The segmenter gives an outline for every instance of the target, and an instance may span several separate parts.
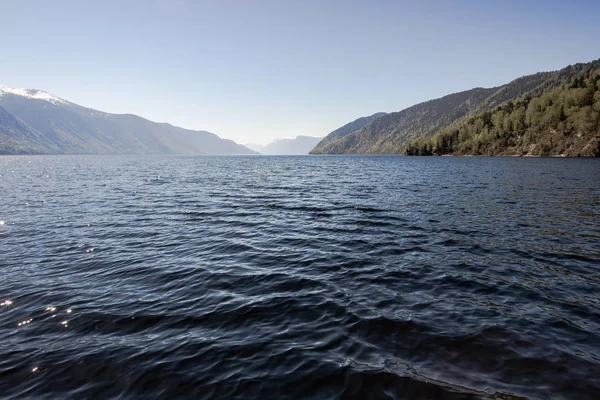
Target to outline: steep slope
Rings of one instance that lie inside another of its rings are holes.
[[[378,118],[387,114],[383,112],[379,112],[369,116],[359,118],[335,130],[330,133],[317,144],[312,150],[309,154],[323,154],[328,152],[326,150],[330,143],[334,142],[362,128]]]
[[[279,139],[275,140],[264,147],[261,153],[267,155],[308,155],[309,153],[322,139],[321,137],[301,136],[296,136],[298,137]]]
[[[16,136],[12,137],[13,144],[26,152],[38,152],[39,148],[47,148],[49,153],[76,154],[256,154],[255,152],[230,140],[224,140],[209,132],[188,130],[167,124],[156,123],[131,114],[111,114],[83,107],[39,90],[25,89],[15,89],[0,87],[0,106],[24,122],[40,134],[33,142],[26,142]]]
[[[340,138],[326,141],[312,152],[316,153],[343,154],[399,154],[403,153],[407,144],[416,138],[425,138],[433,136],[436,132],[466,117],[490,110],[505,101],[519,96],[530,91],[541,90],[556,73],[539,73],[533,75],[522,77],[502,86],[493,88],[477,88],[421,103],[398,112],[391,113],[376,119],[363,127]]]
[[[406,154],[411,155],[454,154],[487,155],[573,156],[600,156],[600,59],[594,62],[567,67],[555,74],[546,84],[527,94],[506,102],[492,110],[458,122],[438,132],[431,138],[418,139],[407,146]]]
[[[57,150],[48,139],[0,106],[0,154],[38,154],[51,153]]]
[[[52,102],[45,99],[18,95],[14,89],[9,92],[0,93],[0,105],[26,123],[41,134],[45,139],[51,143],[57,153],[71,154],[76,153],[112,153],[114,143],[104,137],[103,133],[99,131],[74,112],[70,103],[66,102]]]

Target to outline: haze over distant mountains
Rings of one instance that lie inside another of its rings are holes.
[[[210,132],[184,129],[165,123],[156,123],[132,114],[111,114],[80,106],[41,90],[0,87],[0,154],[258,154],[252,150],[233,141],[222,139]]]
[[[294,138],[282,138],[276,139],[264,146],[256,144],[245,144],[245,146],[264,155],[308,155],[311,150],[324,138],[322,137],[316,137],[299,135]]]
[[[325,154],[393,154],[426,155],[435,154],[600,156],[600,60],[566,67],[559,71],[539,73],[522,77],[500,86],[491,88],[475,88],[418,104],[397,112],[375,114],[352,121],[321,138],[308,136],[278,139],[265,146],[251,145],[243,146],[209,132],[188,130],[165,123],[156,123],[132,114],[111,114],[80,106],[41,90],[0,87],[0,154],[251,154],[284,155]]]

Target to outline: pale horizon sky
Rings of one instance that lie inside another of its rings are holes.
[[[276,138],[300,135],[323,136],[351,120],[381,111],[394,112],[427,100],[475,87],[494,87],[524,75],[563,68],[568,65],[600,58],[600,2],[594,1],[440,1],[202,1],[180,0],[116,1],[0,1],[3,16],[0,31],[4,43],[0,55],[0,85],[41,89],[81,105],[113,113],[133,113],[157,122],[167,122],[184,128],[210,131],[237,142],[265,144]]]

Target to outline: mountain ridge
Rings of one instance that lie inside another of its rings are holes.
[[[322,139],[310,152],[310,154],[321,154],[326,153],[325,149],[333,142],[342,138],[362,128],[367,125],[371,122],[387,114],[384,112],[379,112],[369,116],[361,117],[344,125],[341,127],[331,132]]]
[[[566,67],[552,74],[551,78],[535,89],[515,98],[506,101],[489,111],[458,121],[439,131],[433,137],[416,139],[407,146],[406,155],[490,155],[588,157],[600,157],[600,59],[587,63],[581,63]]]
[[[464,91],[450,94],[442,97],[417,104],[397,112],[390,113],[375,119],[359,129],[340,137],[335,137],[332,131],[310,154],[404,154],[406,147],[415,139],[432,137],[435,133],[459,121],[493,109],[504,102],[527,93],[535,94],[541,92],[549,87],[553,87],[558,83],[552,79],[561,74],[560,70],[559,71],[541,72],[517,78],[506,84],[490,88],[479,87]]]
[[[0,124],[0,153],[11,154],[17,150],[21,153],[62,154],[256,154],[258,153],[230,140],[223,139],[211,132],[181,128],[167,123],[158,123],[134,114],[112,114],[78,105],[38,89],[20,89],[0,87],[0,106],[5,111],[24,123],[29,128],[18,128],[15,124],[11,130]],[[12,120],[5,115],[7,123]]]

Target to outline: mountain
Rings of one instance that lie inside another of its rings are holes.
[[[263,148],[260,152],[265,155],[308,155],[309,153],[322,139],[321,137],[301,136],[301,135],[294,138],[285,138],[277,139],[265,146]]]
[[[0,107],[0,154],[36,154],[49,152],[56,149],[50,141],[38,132],[16,117],[7,111],[2,107]]]
[[[519,97],[528,92],[537,93],[556,84],[552,79],[556,73],[544,72],[519,78],[507,84],[492,88],[477,88],[445,96],[441,98],[418,104],[398,112],[390,113],[375,119],[361,128],[342,136],[334,135],[335,131],[326,137],[311,153],[342,154],[403,154],[408,143],[415,139],[432,137],[437,131],[445,128],[458,121],[491,110],[506,101]]]
[[[21,153],[72,154],[255,154],[257,153],[230,140],[225,140],[210,132],[189,130],[162,123],[156,123],[132,114],[111,114],[83,107],[38,89],[17,89],[0,87],[0,106],[4,112],[0,124],[0,153],[8,154]]]
[[[327,153],[331,143],[335,142],[348,135],[362,128],[381,116],[387,115],[383,111],[366,117],[361,117],[337,129],[330,133],[318,143],[318,145],[313,148],[310,154],[322,154]]]
[[[515,155],[538,156],[600,156],[600,59],[590,63],[573,65],[551,74],[547,81],[536,90],[505,102],[491,110],[457,122],[441,130],[432,137],[418,139],[409,144],[406,151],[408,155],[454,154],[459,155]]]

